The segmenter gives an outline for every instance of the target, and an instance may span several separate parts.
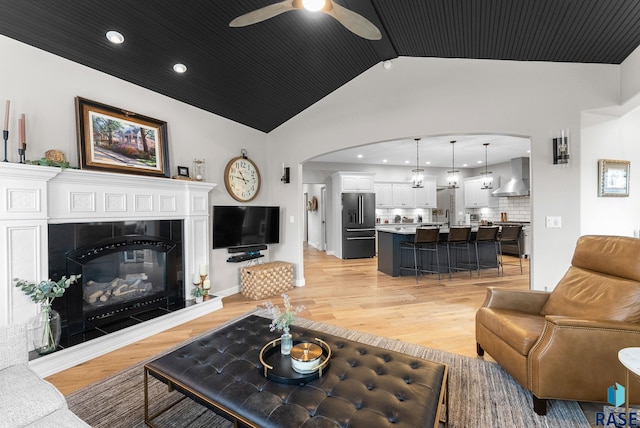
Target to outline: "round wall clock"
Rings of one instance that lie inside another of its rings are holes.
[[[236,200],[242,202],[247,202],[253,200],[259,193],[261,185],[261,179],[259,170],[255,163],[247,157],[247,152],[243,148],[241,156],[231,159],[227,164],[224,174],[224,179],[226,188],[230,195]]]

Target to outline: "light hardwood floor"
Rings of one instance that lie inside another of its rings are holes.
[[[479,279],[475,272],[471,278],[464,272],[456,273],[451,281],[445,274],[439,282],[436,276],[422,276],[417,285],[414,277],[393,278],[377,271],[377,258],[369,259],[342,260],[307,246],[304,255],[306,286],[293,288],[289,293],[294,306],[303,304],[306,308],[301,317],[342,327],[397,339],[471,357],[476,357],[475,348],[474,318],[476,310],[484,301],[487,287],[492,286],[525,289],[529,288],[528,261],[524,261],[525,270],[522,276],[515,257],[504,261],[517,264],[505,266],[505,276],[498,276],[495,269],[483,270]],[[224,299],[222,309],[46,378],[64,394],[68,394],[147,358],[161,351],[261,305],[264,301],[254,301],[237,294]],[[281,303],[279,295],[264,300]]]

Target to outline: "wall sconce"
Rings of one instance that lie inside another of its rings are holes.
[[[570,157],[569,152],[568,144],[569,138],[569,130],[561,129],[558,137],[553,139],[553,164],[562,165],[568,165]]]
[[[285,167],[284,163],[283,162],[282,170],[282,174],[281,181],[286,184],[290,183],[290,167]]]

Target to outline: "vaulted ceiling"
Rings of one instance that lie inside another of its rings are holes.
[[[0,30],[1,34],[259,130],[269,132],[376,64],[400,56],[620,64],[640,43],[640,1],[633,0],[333,0],[341,5],[364,16],[379,28],[382,34],[381,40],[371,41],[356,36],[330,16],[301,10],[291,11],[247,27],[231,28],[228,23],[238,16],[276,2],[272,0],[0,0]],[[105,32],[116,29],[126,37],[122,45],[113,45],[106,40]],[[183,63],[189,68],[183,75],[171,70],[174,63]],[[9,65],[11,58],[2,58],[4,68]]]

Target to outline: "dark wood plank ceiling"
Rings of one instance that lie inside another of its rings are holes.
[[[367,41],[352,34],[333,18],[304,11],[288,12],[258,24],[241,28],[229,28],[232,18],[275,2],[271,0],[190,0],[186,2],[171,0],[0,0],[0,33],[9,37],[262,131],[269,132],[379,62],[401,56],[620,64],[640,43],[640,1],[633,0],[333,0],[361,14],[378,26],[383,36],[381,41]],[[125,44],[117,46],[107,43],[104,34],[114,28],[126,36]],[[181,76],[173,72],[171,67],[177,62],[185,63],[189,70]]]

